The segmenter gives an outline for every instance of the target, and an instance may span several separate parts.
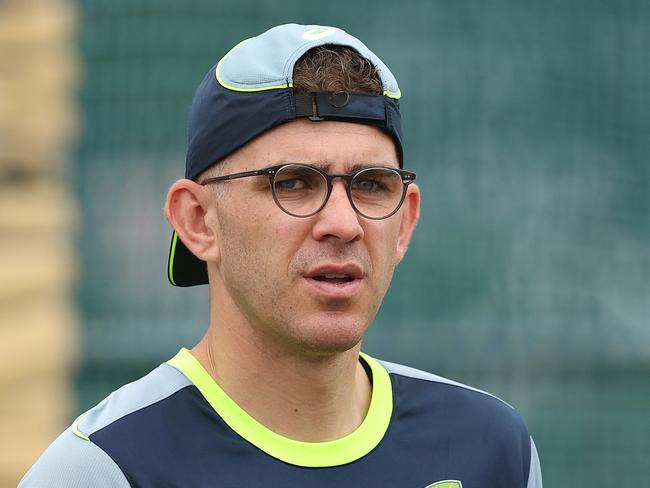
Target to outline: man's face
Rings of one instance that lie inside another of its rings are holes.
[[[225,321],[230,317],[244,318],[253,333],[264,341],[304,352],[327,353],[349,350],[359,342],[375,315],[392,278],[394,268],[403,255],[416,219],[420,196],[416,186],[411,185],[403,206],[395,215],[383,220],[371,220],[358,216],[350,205],[342,179],[335,179],[329,201],[320,212],[310,217],[298,218],[286,214],[273,201],[268,176],[258,176],[217,183],[214,206],[208,211],[207,222],[215,233],[220,259],[209,264],[212,292],[217,311]],[[329,173],[349,173],[361,166],[399,167],[392,138],[374,127],[346,122],[313,122],[302,120],[281,125],[262,135],[233,154],[225,168],[225,173],[247,171],[285,163],[304,163],[319,167]]]

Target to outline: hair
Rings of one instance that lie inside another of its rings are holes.
[[[313,91],[337,91],[360,92],[379,95],[383,93],[383,86],[377,68],[369,61],[352,48],[333,45],[326,45],[314,48],[306,52],[295,64],[293,75],[293,87],[295,92],[303,93]]]
[[[383,94],[383,85],[377,68],[369,61],[352,48],[334,45],[323,45],[309,50],[294,64],[293,81],[293,92],[302,93],[316,91],[336,91],[359,92],[378,95]],[[224,160],[214,164],[208,168],[195,179],[198,181],[223,174],[228,158],[227,156]],[[214,185],[215,191],[223,185]]]

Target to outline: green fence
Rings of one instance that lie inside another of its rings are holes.
[[[186,117],[193,91],[209,67],[236,42],[283,22],[334,24],[357,35],[389,65],[400,81],[406,141],[406,166],[416,171],[423,194],[422,221],[363,349],[377,356],[413,365],[492,391],[520,409],[538,443],[546,487],[643,486],[650,477],[650,141],[650,3],[639,1],[415,1],[402,3],[334,0],[317,5],[306,2],[116,0],[112,2],[82,1],[80,48],[85,64],[83,93],[84,130],[73,175],[84,215],[78,243],[83,262],[78,298],[84,322],[83,363],[78,377],[79,411],[89,407],[119,384],[137,377],[200,337],[207,324],[207,289],[174,289],[166,283],[165,269],[170,233],[161,210],[168,185],[183,174]]]

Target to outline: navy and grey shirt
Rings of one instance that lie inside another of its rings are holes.
[[[199,487],[222,488],[290,487],[491,488],[542,488],[539,462],[534,444],[520,416],[507,404],[488,394],[428,373],[403,366],[376,360],[364,354],[359,357],[371,377],[373,386],[369,410],[362,424],[351,435],[329,442],[300,442],[278,435],[253,419],[225,393],[187,349],[182,349],[176,356],[144,377],[119,389],[75,421],[72,426],[56,439],[24,477],[19,487]]]

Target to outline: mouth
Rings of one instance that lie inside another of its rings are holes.
[[[359,293],[364,276],[363,269],[355,263],[341,265],[327,264],[316,267],[307,272],[304,277],[312,290],[318,298],[331,299],[350,299],[355,297]]]
[[[348,283],[355,280],[352,276],[344,274],[321,274],[323,275],[318,275],[311,277],[311,279],[322,282],[333,284],[343,284]]]

